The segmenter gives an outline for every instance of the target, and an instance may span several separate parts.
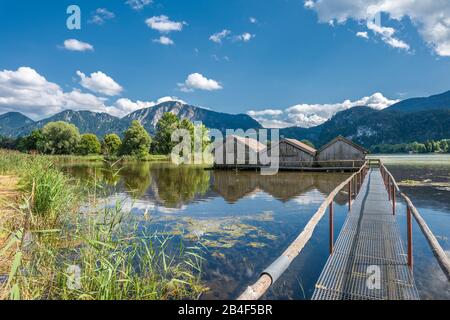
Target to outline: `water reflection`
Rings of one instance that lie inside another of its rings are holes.
[[[243,288],[255,279],[260,272],[272,262],[299,233],[328,194],[348,176],[348,174],[282,172],[275,176],[263,176],[255,172],[212,171],[199,167],[182,166],[178,167],[169,164],[149,163],[125,165],[117,175],[111,175],[107,167],[88,165],[66,166],[65,170],[75,177],[86,180],[93,179],[114,187],[115,191],[110,197],[111,205],[119,199],[134,215],[141,225],[156,231],[162,232],[175,236],[189,245],[200,243],[206,248],[205,254],[206,258],[203,277],[211,289],[203,298],[208,299],[220,298],[225,299],[235,298]],[[305,298],[294,276],[284,289],[284,294],[278,296],[298,299]],[[312,282],[318,278],[322,265],[309,265],[301,271],[305,274],[311,274],[311,284],[307,291],[307,298],[311,296],[314,286]],[[326,251],[328,240],[318,244],[311,244],[315,253],[323,251],[322,260],[327,258]],[[337,200],[336,212],[344,211],[339,204],[345,205],[346,195],[341,195]],[[326,233],[327,228],[326,224],[318,229]],[[337,225],[344,219],[337,216]],[[150,216],[150,223],[145,218],[146,214]]]
[[[234,299],[248,285],[296,238],[328,194],[346,178],[349,174],[284,172],[274,176],[262,176],[256,172],[210,171],[200,167],[180,166],[157,163],[126,164],[116,176],[105,166],[96,164],[68,166],[64,169],[75,177],[86,180],[95,179],[104,183],[111,192],[110,199],[112,203],[119,198],[133,214],[143,227],[171,235],[188,246],[200,243],[205,247],[206,262],[203,268],[203,278],[211,290],[204,295],[203,299]],[[301,254],[265,298],[284,299],[309,299],[312,295],[315,284],[328,258],[328,218],[326,215],[316,229],[314,235]],[[450,251],[450,200],[448,191],[431,189],[405,187],[405,191],[409,194],[445,249]],[[450,298],[449,287],[439,270],[425,240],[416,227],[414,231],[415,277],[422,298]],[[433,178],[450,181],[449,171],[430,168],[411,168],[400,165],[390,168],[399,181],[409,179],[416,180]],[[336,199],[335,214],[335,232],[337,237],[347,214],[347,194],[341,192]],[[403,236],[406,241],[404,211],[400,202],[398,219]]]

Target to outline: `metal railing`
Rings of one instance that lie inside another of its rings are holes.
[[[356,198],[360,190],[369,169],[369,161],[366,161],[361,167],[359,171],[355,173],[349,178],[332,191],[310,220],[296,240],[286,249],[282,255],[263,272],[259,278],[253,285],[248,287],[238,298],[238,300],[256,300],[260,299],[288,268],[293,261],[301,252],[311,238],[316,227],[328,209],[330,219],[330,254],[333,253],[334,247],[334,200],[337,195],[346,188],[348,188],[349,206],[349,211],[351,210],[353,194]]]
[[[389,197],[392,202],[393,212],[394,216],[396,213],[396,194],[400,195],[406,203],[407,211],[407,240],[408,264],[412,270],[413,266],[413,247],[412,224],[412,217],[413,215],[430,246],[432,251],[449,282],[450,282],[450,260],[449,258],[424,220],[417,209],[413,204],[409,197],[404,194],[400,189],[394,177],[384,165],[380,159],[379,162],[381,172],[386,188],[388,191]]]

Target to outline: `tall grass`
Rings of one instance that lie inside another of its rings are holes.
[[[20,175],[23,194],[23,199],[17,208],[21,213],[21,223],[10,227],[8,240],[0,251],[1,257],[8,254],[11,263],[7,282],[0,284],[0,298],[7,299],[90,299],[94,300],[153,299],[196,299],[205,289],[200,280],[202,257],[202,251],[196,247],[188,248],[174,245],[174,239],[146,232],[129,212],[123,209],[122,203],[118,202],[113,207],[107,206],[98,190],[103,190],[94,180],[91,187],[82,186],[76,181],[63,174],[59,169],[45,158],[0,151],[0,173],[16,174]],[[82,203],[90,204],[87,210],[79,210]],[[111,170],[119,170],[116,163],[111,163]],[[11,248],[15,248],[11,255]]]

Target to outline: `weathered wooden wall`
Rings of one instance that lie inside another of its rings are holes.
[[[279,145],[280,150],[279,151],[279,155],[280,155],[279,159],[280,163],[279,162],[280,167],[312,167],[314,162],[314,156],[297,148],[290,144],[285,141],[281,141]]]
[[[326,166],[334,167],[338,166],[343,167],[348,167],[352,166],[352,163],[348,161],[355,161],[355,165],[358,166],[362,165],[362,161],[364,161],[367,155],[361,150],[343,141],[339,140],[330,145],[324,149],[319,151],[317,155],[317,160],[319,165],[323,167]]]
[[[231,144],[232,148],[228,148],[230,144],[229,140],[225,141],[225,143],[218,147],[215,153],[215,163],[216,167],[226,167],[236,165],[258,165],[259,161],[259,155],[252,149],[235,138],[233,138]],[[244,154],[238,157],[238,150],[245,150]]]

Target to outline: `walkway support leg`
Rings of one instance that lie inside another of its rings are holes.
[[[413,252],[412,233],[412,214],[411,209],[408,204],[407,207],[407,242],[408,249],[407,247],[408,253],[408,265],[412,271],[413,267]]]
[[[330,255],[333,254],[334,250],[334,202],[331,202],[329,208],[329,221],[330,245]]]

